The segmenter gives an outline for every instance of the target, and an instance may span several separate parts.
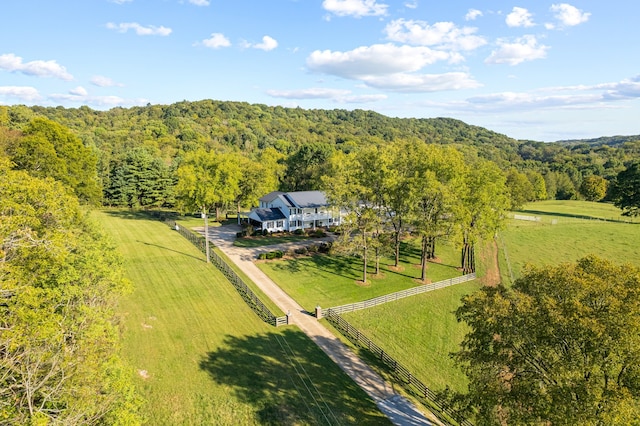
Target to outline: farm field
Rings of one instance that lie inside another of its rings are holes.
[[[318,306],[326,308],[365,300],[424,284],[419,280],[421,272],[418,246],[416,241],[403,242],[400,267],[397,271],[393,270],[393,260],[388,258],[381,259],[381,276],[374,276],[374,265],[370,262],[368,272],[367,285],[362,284],[362,261],[354,256],[336,256],[328,255],[304,256],[291,259],[262,262],[258,263],[259,268],[274,280],[284,290],[306,309],[311,312]],[[461,275],[457,268],[459,260],[458,252],[453,246],[443,243],[438,245],[437,253],[440,258],[438,263],[428,263],[427,278],[432,282],[438,281]]]
[[[136,376],[136,384],[145,401],[144,415],[149,425],[181,425],[204,424],[229,425],[278,424],[389,424],[371,400],[301,332],[293,327],[275,328],[264,323],[247,307],[235,290],[213,266],[205,263],[199,251],[186,240],[159,221],[146,220],[142,216],[125,212],[102,212],[93,213],[112,236],[124,257],[127,274],[135,289],[133,293],[122,298],[119,308],[124,336],[121,351],[123,358]]]
[[[446,386],[458,391],[465,391],[466,378],[450,359],[449,354],[456,350],[466,331],[464,324],[457,323],[454,313],[463,296],[477,290],[483,278],[475,282],[467,283],[368,309],[343,315],[347,320],[408,368],[428,386],[435,390],[442,390]],[[539,264],[575,260],[589,253],[595,253],[619,262],[630,261],[640,265],[640,224],[619,223],[611,221],[576,219],[577,215],[598,218],[614,218],[620,212],[611,206],[598,203],[568,201],[529,204],[519,214],[534,214],[542,219],[538,222],[508,220],[507,229],[500,233],[500,245],[506,245],[513,269],[519,273],[523,264],[530,261]],[[273,278],[298,297],[299,293],[308,300],[310,294],[320,294],[327,299],[335,294],[360,300],[367,299],[348,287],[359,276],[358,264],[334,265],[322,265],[322,276],[314,277],[314,269],[321,269],[314,263],[297,263],[289,266],[281,265],[281,269],[289,268],[307,279],[306,284],[289,282],[284,274],[275,274],[277,262],[263,264],[263,270],[273,273]],[[492,254],[487,252],[494,249],[492,244],[488,244],[478,255],[480,277],[487,275]],[[504,279],[509,277],[502,250],[500,270]],[[448,256],[457,261],[457,251],[452,249]],[[336,281],[342,283],[341,294],[337,288]],[[339,275],[348,275],[349,281]],[[417,257],[409,262],[417,263]],[[556,208],[559,214],[552,214]]]
[[[576,218],[580,216],[593,218],[629,219],[619,216],[619,210],[609,204],[575,201],[540,201],[528,204],[518,213],[533,214],[541,219],[537,222],[509,219],[506,229],[500,232],[501,254],[501,272],[503,284],[511,282],[510,265],[513,278],[517,279],[527,263],[540,266],[574,261],[588,254],[592,254],[618,262],[630,262],[640,266],[640,223],[628,223]]]

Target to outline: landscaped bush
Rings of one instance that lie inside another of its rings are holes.
[[[277,251],[274,251],[276,259],[277,258],[282,258],[284,256],[284,252],[280,250],[275,250]]]
[[[251,233],[253,234],[250,235],[255,236],[260,236],[262,235],[262,231],[261,230],[257,230]]]
[[[236,233],[236,238],[241,238],[245,236],[245,235],[244,231],[241,231]]]
[[[299,255],[303,255],[307,253],[307,248],[305,247],[302,247],[294,249],[294,253]]]
[[[324,230],[320,229],[317,229],[312,231],[308,234],[312,237],[319,238],[323,238],[327,236],[326,232]]]
[[[329,253],[332,245],[331,243],[322,242],[318,247],[318,251],[321,253]]]
[[[304,234],[304,231],[301,229],[296,229],[293,233],[296,235],[300,235]]]
[[[265,236],[269,235],[269,231],[266,229],[265,228],[262,232],[262,235]]]
[[[267,253],[261,253],[258,255],[258,259],[260,260],[264,260],[267,259]]]

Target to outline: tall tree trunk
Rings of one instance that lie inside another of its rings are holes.
[[[427,259],[435,259],[435,248],[436,238],[433,236],[429,236],[426,243]]]
[[[367,258],[368,256],[366,238],[366,233],[364,230],[362,233],[363,238],[362,243],[363,241],[363,283],[367,283]]]
[[[463,244],[461,264],[463,273],[468,274],[475,272],[475,264],[474,245],[465,238],[465,240]]]
[[[421,261],[421,279],[423,282],[426,281],[427,258],[427,237],[423,235],[422,240]]]
[[[395,244],[394,251],[395,263],[394,265],[396,268],[399,267],[400,246],[400,231],[396,230],[395,232],[394,239],[394,246]]]
[[[208,264],[210,261],[210,248],[208,234],[209,236],[208,227],[208,215],[206,210],[207,210],[205,206],[202,206],[202,214],[204,219],[205,237],[205,246],[206,260]]]

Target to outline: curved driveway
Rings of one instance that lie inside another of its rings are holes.
[[[223,252],[284,312],[289,312],[289,323],[295,324],[312,340],[364,390],[375,402],[379,408],[395,425],[408,426],[441,424],[430,412],[429,418],[408,400],[394,391],[393,387],[374,371],[315,318],[307,313],[296,301],[287,294],[256,266],[253,261],[260,250],[241,248],[233,245],[236,235],[240,228],[234,225],[227,225],[219,227],[209,227],[209,240]],[[275,246],[269,246],[268,250],[273,250]],[[198,228],[199,232],[204,233],[202,228]]]

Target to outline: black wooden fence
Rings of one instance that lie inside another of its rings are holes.
[[[461,426],[474,426],[471,422],[467,420],[449,407],[431,390],[419,380],[405,367],[389,355],[366,336],[350,324],[336,312],[332,308],[328,308],[324,313],[326,319],[342,334],[352,342],[368,350],[386,366],[390,369],[397,379],[409,387],[417,394],[426,400],[427,404],[438,417],[444,422],[448,424],[452,422]]]
[[[237,274],[225,260],[212,250],[210,250],[210,260],[225,276],[236,289],[240,295],[247,304],[261,319],[267,323],[277,327],[288,323],[286,316],[276,317],[268,308]],[[194,232],[174,221],[167,221],[168,224],[197,247],[204,253],[206,253],[206,244],[203,236]]]

